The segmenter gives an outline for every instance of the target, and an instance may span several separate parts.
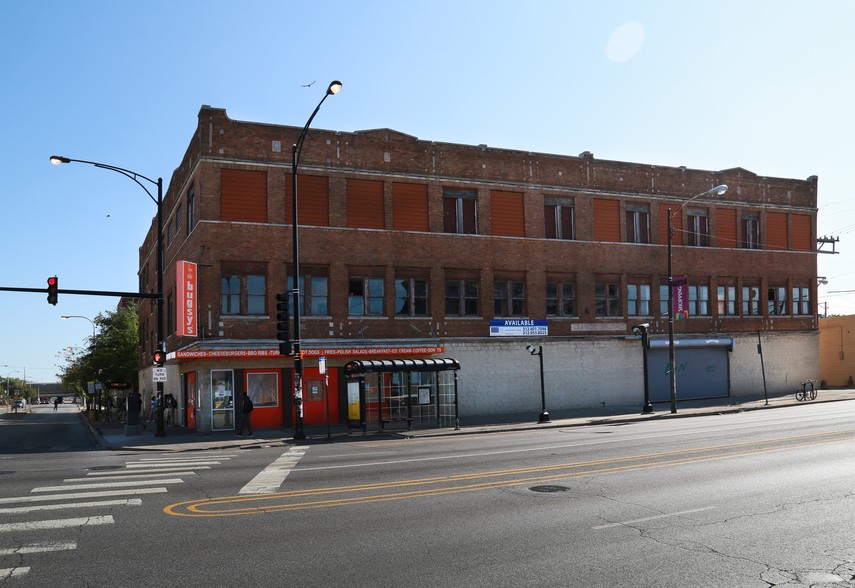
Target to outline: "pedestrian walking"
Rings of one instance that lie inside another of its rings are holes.
[[[54,406],[53,410],[56,411],[60,402],[60,401],[59,397],[55,397],[53,402]]]
[[[242,399],[242,407],[241,409],[242,417],[240,429],[235,435],[242,436],[245,429],[249,432],[247,436],[252,437],[253,433],[250,420],[251,420],[251,413],[254,407],[252,402],[246,392],[243,392]]]

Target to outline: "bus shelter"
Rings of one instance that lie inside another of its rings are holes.
[[[406,424],[406,429],[451,427],[459,428],[458,379],[459,362],[449,358],[366,360],[352,361],[345,364],[344,371],[347,381],[348,427],[362,427],[363,432],[370,430],[384,430],[386,425]]]

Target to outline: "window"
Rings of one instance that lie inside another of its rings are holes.
[[[548,282],[546,286],[546,312],[547,316],[576,316],[575,307],[575,284],[568,282],[554,281],[556,282]]]
[[[627,284],[627,314],[630,316],[650,316],[650,310],[651,288],[650,284]]]
[[[760,316],[760,291],[758,286],[743,286],[742,291],[742,312],[743,316]]]
[[[395,314],[398,316],[428,316],[428,281],[424,279],[409,278],[395,279]]]
[[[709,285],[694,285],[690,284],[688,287],[689,291],[689,316],[710,316]]]
[[[351,277],[349,280],[348,303],[348,311],[350,316],[382,316],[384,313],[384,296],[383,279],[376,277]]]
[[[240,280],[238,275],[230,275],[228,276],[223,276],[221,280],[221,310],[223,314],[240,314]]]
[[[735,316],[737,307],[736,298],[736,286],[731,285],[717,286],[717,314],[720,316]]]
[[[192,184],[188,190],[187,197],[186,221],[187,233],[189,235],[195,226],[195,184]]]
[[[755,215],[743,215],[741,219],[741,229],[742,235],[741,248],[760,249],[760,223],[759,216]]]
[[[480,316],[479,305],[479,282],[474,280],[454,279],[445,281],[445,316]]]
[[[665,316],[669,314],[670,290],[668,283],[668,278],[660,278],[659,294],[660,304],[660,315]]]
[[[328,295],[328,279],[327,270],[323,268],[306,268],[300,267],[302,275],[299,282],[300,294],[300,311],[303,316],[329,316]],[[293,291],[293,272],[289,268],[288,289]]]
[[[469,234],[477,234],[477,190],[449,190],[445,189],[443,195],[444,232],[448,233]]]
[[[501,280],[494,281],[494,316],[525,316],[525,306],[524,285],[523,281]]]
[[[252,315],[266,315],[266,276],[258,274],[240,275],[236,273],[229,273],[221,277],[221,313],[235,315],[241,314]]]
[[[575,239],[574,205],[573,201],[554,200],[546,199],[544,207],[545,233],[546,238],[555,239],[565,239],[570,240]]]
[[[626,221],[627,241],[631,243],[649,243],[649,212],[648,208],[635,205],[628,205],[626,212]]]
[[[686,230],[688,234],[688,244],[691,246],[708,247],[710,245],[709,236],[709,219],[707,211],[695,210],[689,210],[687,214],[687,225]]]
[[[620,297],[620,288],[618,284],[608,283],[597,283],[595,286],[595,294],[596,316],[601,317],[609,317],[622,316],[621,302]]]
[[[768,313],[770,316],[775,315],[787,315],[787,300],[786,296],[787,292],[787,288],[782,286],[768,287]]]
[[[793,315],[810,315],[812,312],[810,301],[810,289],[807,287],[792,287],[792,303]]]

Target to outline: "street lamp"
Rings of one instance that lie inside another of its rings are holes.
[[[674,283],[672,265],[672,242],[673,238],[672,221],[673,217],[670,206],[667,210],[667,262],[669,297],[668,311],[669,331],[669,365],[668,363],[671,413],[677,413],[676,396],[676,367],[674,333]],[[707,195],[723,195],[727,190],[729,186],[722,184],[692,197],[683,203],[674,214],[679,214],[686,205],[697,198]]]
[[[550,414],[546,411],[545,398],[544,372],[543,361],[543,349],[542,344],[536,347],[532,345],[527,345],[526,350],[533,356],[539,356],[540,376],[541,392],[542,410],[539,416],[538,423],[546,423],[550,422]]]
[[[157,227],[156,260],[157,286],[156,323],[157,351],[166,352],[163,328],[163,242],[162,238],[163,228],[162,208],[163,194],[163,183],[162,178],[154,180],[131,170],[97,162],[69,158],[62,156],[52,155],[50,159],[51,164],[58,165],[66,163],[81,163],[116,172],[127,177],[140,186],[157,206]],[[156,385],[158,404],[157,416],[156,437],[165,437],[164,420],[163,383],[159,381]],[[145,181],[157,187],[157,194],[156,198],[141,180]]]
[[[62,315],[60,318],[63,320],[67,320],[73,318],[77,318],[86,320],[90,322],[92,326],[92,336],[94,341],[96,334],[96,326],[95,322],[91,319],[87,317],[80,315]]]
[[[632,327],[633,333],[641,336],[643,356],[644,398],[644,402],[642,414],[650,414],[654,412],[649,396],[648,369],[648,355],[649,341],[648,337],[649,323],[642,323]]]
[[[294,371],[295,439],[305,439],[303,424],[302,387],[303,368],[301,350],[300,315],[299,257],[298,234],[298,201],[297,180],[299,160],[308,129],[313,119],[328,96],[338,93],[342,87],[342,82],[335,80],[329,84],[327,91],[314,110],[305,125],[296,143],[292,144],[292,194],[293,198],[292,219],[293,273],[293,296],[292,311],[294,319],[293,353],[294,363]]]

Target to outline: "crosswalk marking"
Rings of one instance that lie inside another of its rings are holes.
[[[258,494],[277,492],[287,476],[303,456],[308,447],[291,447],[276,460],[259,473],[247,484],[240,490],[238,494]]]
[[[103,516],[97,516],[80,518],[60,519],[0,524],[0,532],[6,532],[27,531],[87,526],[113,524],[114,522],[112,515],[107,515]]]
[[[0,580],[3,580],[7,578],[21,576],[29,572],[31,567],[15,567],[13,568],[0,568]]]
[[[112,481],[92,483],[61,486],[40,487],[34,488],[31,492],[35,493],[48,492],[53,492],[67,490],[79,490],[105,488],[118,488],[140,486],[162,484],[174,484],[183,483],[182,478],[158,478],[160,479],[111,482]]]
[[[51,552],[60,551],[73,550],[77,548],[77,543],[73,542],[57,543],[36,543],[14,548],[0,549],[0,556],[20,555],[27,554]]]
[[[0,504],[10,504],[22,502],[33,502],[68,499],[91,498],[113,496],[145,494],[164,493],[168,491],[164,486],[159,488],[131,488],[119,490],[115,490],[58,494],[0,498]]]
[[[222,463],[218,461],[208,461],[198,462],[189,461],[185,462],[163,462],[128,463],[126,467],[130,469],[153,468],[164,468],[180,466],[183,467],[193,467],[197,465],[219,465]]]
[[[185,473],[187,466],[179,466],[173,469],[168,468],[146,469],[140,469],[120,471],[100,472],[92,472],[87,474],[87,478],[92,477],[96,477],[100,478],[107,477],[133,477],[140,476],[144,474],[150,474],[159,475],[168,474],[179,475]],[[193,466],[193,471],[198,470],[209,470],[211,466]],[[195,473],[191,471],[190,473]]]
[[[0,514],[22,514],[30,512],[52,510],[62,510],[72,508],[83,508],[107,506],[140,506],[142,503],[141,499],[124,499],[100,501],[55,504],[49,505],[39,505],[23,507],[16,507],[0,508]]]
[[[127,473],[123,472],[108,476],[103,476],[96,478],[69,478],[62,481],[65,484],[93,482],[95,480],[117,480],[133,478],[138,479],[163,477],[165,475],[177,476],[178,475],[194,475],[197,473],[192,470],[184,470],[182,471],[175,471],[151,473],[139,473],[135,472]]]

